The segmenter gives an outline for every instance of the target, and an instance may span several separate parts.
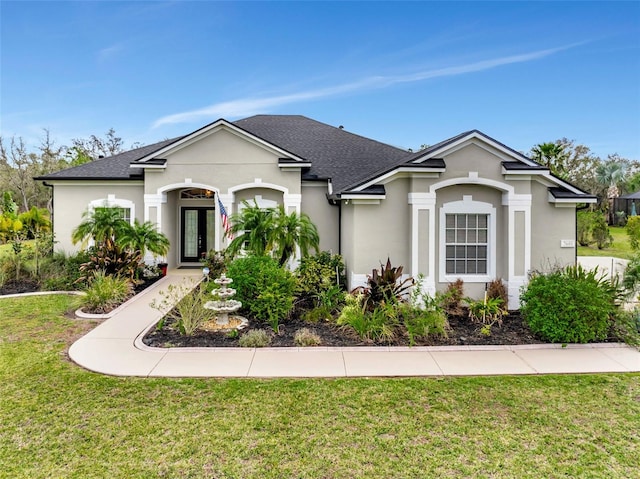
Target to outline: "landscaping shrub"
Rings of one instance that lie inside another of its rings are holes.
[[[508,312],[502,299],[498,297],[493,298],[488,296],[486,299],[474,300],[470,298],[464,298],[468,305],[469,316],[473,322],[487,324],[491,324],[495,323],[502,324],[502,318],[509,313]]]
[[[270,344],[271,338],[268,332],[262,329],[258,329],[249,331],[241,336],[238,341],[240,347],[257,348],[266,346]]]
[[[244,311],[249,313],[254,318],[268,323],[276,332],[280,322],[286,318],[293,306],[293,297],[295,285],[295,279],[291,273],[279,265],[277,261],[270,257],[264,256],[251,256],[234,260],[229,266],[227,276],[233,279],[233,286],[237,291],[236,298],[242,302]]]
[[[213,318],[214,313],[210,310],[204,308],[204,304],[211,298],[203,284],[195,285],[193,279],[191,282],[175,285],[169,285],[166,291],[162,289],[159,293],[161,298],[153,301],[150,306],[162,312],[165,316],[158,326],[160,329],[164,324],[166,318],[174,319],[177,330],[182,334],[190,336],[207,321]]]
[[[611,329],[612,336],[625,343],[640,349],[640,310],[636,309],[632,311],[620,311],[615,315]]]
[[[127,300],[133,293],[133,287],[131,282],[126,278],[116,277],[107,275],[103,272],[96,272],[88,287],[85,292],[87,294],[83,297],[82,304],[87,312],[101,314],[108,313]]]
[[[628,236],[630,244],[633,250],[636,251],[640,249],[640,216],[631,216],[628,220],[625,228]]]
[[[209,268],[209,275],[208,275],[210,279],[215,279],[221,276],[221,274],[226,272],[230,260],[225,254],[225,252],[222,252],[211,250],[206,255],[201,261],[203,268]]]
[[[395,303],[388,306],[380,305],[372,310],[367,309],[364,294],[347,295],[346,304],[337,320],[337,324],[343,326],[346,330],[354,332],[364,341],[371,342],[382,342],[389,341],[394,338],[395,334],[394,329],[397,324],[397,316],[394,312],[395,308]]]
[[[506,309],[508,305],[508,293],[507,288],[502,279],[498,278],[488,283],[487,288],[487,298],[498,298],[502,300],[502,305],[503,309]]]
[[[402,280],[403,266],[393,267],[388,257],[386,265],[381,264],[380,269],[373,269],[372,274],[367,277],[367,286],[355,288],[352,293],[362,294],[364,299],[364,306],[371,311],[387,303],[395,303],[404,299],[414,285],[414,279],[411,277]]]
[[[463,290],[464,283],[462,279],[458,278],[455,282],[449,283],[445,292],[440,298],[442,307],[447,315],[456,316],[461,316],[463,312],[462,302],[464,294],[464,288]]]
[[[596,213],[593,220],[592,231],[592,235],[593,239],[596,243],[598,249],[602,249],[606,248],[612,244],[613,240],[604,214]]]
[[[126,249],[114,243],[110,243],[99,247],[94,247],[89,249],[89,260],[85,263],[81,265],[79,269],[84,273],[80,280],[89,281],[96,272],[101,271],[110,276],[121,276],[133,280],[137,275],[142,262],[142,257],[140,252]]]
[[[294,343],[299,346],[317,346],[321,344],[321,339],[319,335],[314,331],[310,329],[306,328],[302,328],[297,330],[294,336]]]
[[[406,330],[409,340],[411,346],[415,345],[417,340],[425,340],[432,336],[447,337],[447,333],[448,323],[446,315],[443,310],[434,303],[433,307],[419,308],[404,304],[400,306],[400,315],[402,319],[402,323]]]
[[[626,266],[623,278],[623,287],[627,290],[627,296],[632,296],[636,291],[640,282],[640,255],[636,254],[630,262]]]
[[[595,212],[585,210],[581,210],[577,212],[577,237],[578,243],[582,246],[588,246],[593,243],[592,235],[592,231],[594,222],[594,216]]]
[[[563,343],[585,343],[590,341],[606,339],[611,321],[617,310],[616,302],[619,298],[619,290],[616,284],[599,275],[597,270],[587,271],[579,266],[573,266],[545,274],[537,273],[533,275],[521,296],[521,313],[534,334],[547,341]]]
[[[296,294],[301,301],[316,307],[326,302],[328,292],[330,292],[329,299],[344,290],[346,283],[345,269],[342,257],[339,255],[333,255],[327,251],[323,251],[313,256],[309,256],[301,259],[300,264],[295,272],[296,280]]]
[[[88,285],[80,279],[85,274],[80,270],[80,266],[90,260],[90,255],[88,251],[80,251],[80,252],[68,255],[62,252],[58,252],[47,258],[43,262],[41,269],[43,289],[51,291],[61,291],[82,289]]]

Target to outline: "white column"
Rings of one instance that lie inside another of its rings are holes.
[[[531,268],[531,208],[532,196],[529,194],[509,194],[505,193],[503,196],[503,205],[508,206],[508,274],[507,283],[509,299],[508,304],[509,309],[517,309],[519,306],[520,288],[527,283],[527,276]],[[524,263],[523,268],[524,274],[516,274],[515,253],[516,245],[515,212],[524,212]]]
[[[283,193],[283,202],[286,213],[291,214],[294,210],[297,214],[301,214],[301,206],[302,194],[295,194]]]
[[[150,221],[150,208],[156,208],[156,227],[157,231],[162,232],[162,205],[167,203],[167,195],[163,193],[156,194],[144,194],[144,222]],[[153,256],[151,253],[147,252],[144,259],[145,263],[149,264],[153,264]],[[167,261],[165,257],[163,261]]]
[[[222,223],[220,211],[217,211],[216,218],[216,224],[215,251],[221,251],[224,241],[224,249],[228,244],[229,240],[226,236]],[[218,193],[218,197],[222,203],[229,217],[232,215],[233,207],[235,200],[235,194],[233,193],[224,194]],[[216,209],[218,210],[218,206],[216,202]]]
[[[423,273],[425,277],[424,279],[423,290],[430,295],[434,295],[436,290],[435,275],[436,234],[435,227],[435,217],[436,193],[414,192],[408,194],[408,202],[412,207],[411,232],[411,274],[415,279],[419,274],[419,259],[426,246],[428,257],[428,266],[427,271]],[[426,209],[429,213],[429,239],[427,245],[420,244],[419,233],[419,212]]]

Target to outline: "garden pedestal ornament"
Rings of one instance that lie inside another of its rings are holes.
[[[224,330],[241,329],[247,326],[248,319],[233,314],[241,308],[242,302],[230,298],[236,295],[236,290],[227,286],[234,281],[223,273],[220,278],[214,280],[215,283],[220,285],[220,288],[211,292],[218,299],[205,303],[204,308],[214,311],[216,314],[215,323],[215,327],[208,329]]]

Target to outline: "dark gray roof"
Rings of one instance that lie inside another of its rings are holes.
[[[521,162],[515,161],[503,161],[502,165],[506,170],[519,171],[549,171],[549,168],[545,167],[541,165],[529,165]]]
[[[130,163],[155,151],[171,143],[176,141],[181,138],[174,138],[138,148],[108,157],[100,159],[81,165],[63,170],[36,178],[38,180],[77,180],[81,179],[90,180],[100,180],[104,179],[115,180],[134,180],[143,178],[143,170],[139,168],[130,168]]]
[[[640,191],[638,192],[630,193],[619,197],[619,199],[640,199]]]
[[[312,162],[312,166],[305,174],[305,178],[332,179],[334,192],[340,192],[350,185],[378,170],[395,165],[408,155],[407,151],[357,135],[335,127],[298,115],[258,115],[234,122],[235,125],[264,140],[300,157]]]
[[[587,194],[578,194],[571,191],[565,188],[559,187],[551,187],[547,189],[555,199],[596,199],[598,196]]]
[[[439,169],[445,167],[443,159],[433,158],[417,163],[415,161],[473,133],[477,133],[503,146],[522,160],[502,163],[508,169],[544,169],[525,156],[477,130],[465,132],[431,146],[424,150],[414,153],[354,134],[300,115],[257,115],[232,123],[237,127],[299,158],[311,163],[310,168],[303,167],[302,176],[303,180],[332,180],[334,195],[351,190],[403,166],[431,169]],[[150,157],[146,164],[163,164],[164,159],[152,157],[154,153],[186,137],[182,136],[149,145],[85,164],[36,178],[40,180],[135,180],[144,178],[143,168],[130,168],[131,164],[145,157]],[[556,198],[581,196],[562,188],[552,188],[551,192]],[[368,194],[383,194],[384,189],[367,189]],[[287,159],[279,159],[283,163],[288,163]],[[190,135],[197,134],[198,130]]]

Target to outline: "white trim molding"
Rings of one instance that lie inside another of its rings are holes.
[[[471,283],[481,283],[488,282],[494,279],[496,274],[497,239],[496,230],[496,209],[493,204],[473,200],[472,195],[464,195],[462,201],[456,201],[444,203],[440,209],[439,216],[440,223],[439,226],[439,282],[443,283],[456,281],[456,279],[461,278],[466,282]],[[484,214],[488,216],[487,233],[487,272],[483,274],[446,274],[446,214]]]
[[[135,219],[135,203],[130,200],[119,198],[121,199],[116,198],[116,194],[108,194],[106,198],[102,198],[90,201],[88,205],[88,209],[91,214],[96,208],[104,207],[113,208],[126,208],[130,210],[130,224],[134,225],[133,224]]]
[[[417,277],[421,273],[424,275],[423,290],[431,295],[435,294],[436,287],[435,276],[435,215],[436,193],[412,192],[408,194],[408,202],[412,208],[411,231],[411,270],[412,276]],[[427,246],[428,264],[426,272],[420,272],[419,265],[419,260],[421,252],[426,245],[421,244],[419,238],[419,212],[427,210],[429,215],[428,221],[429,243]]]

